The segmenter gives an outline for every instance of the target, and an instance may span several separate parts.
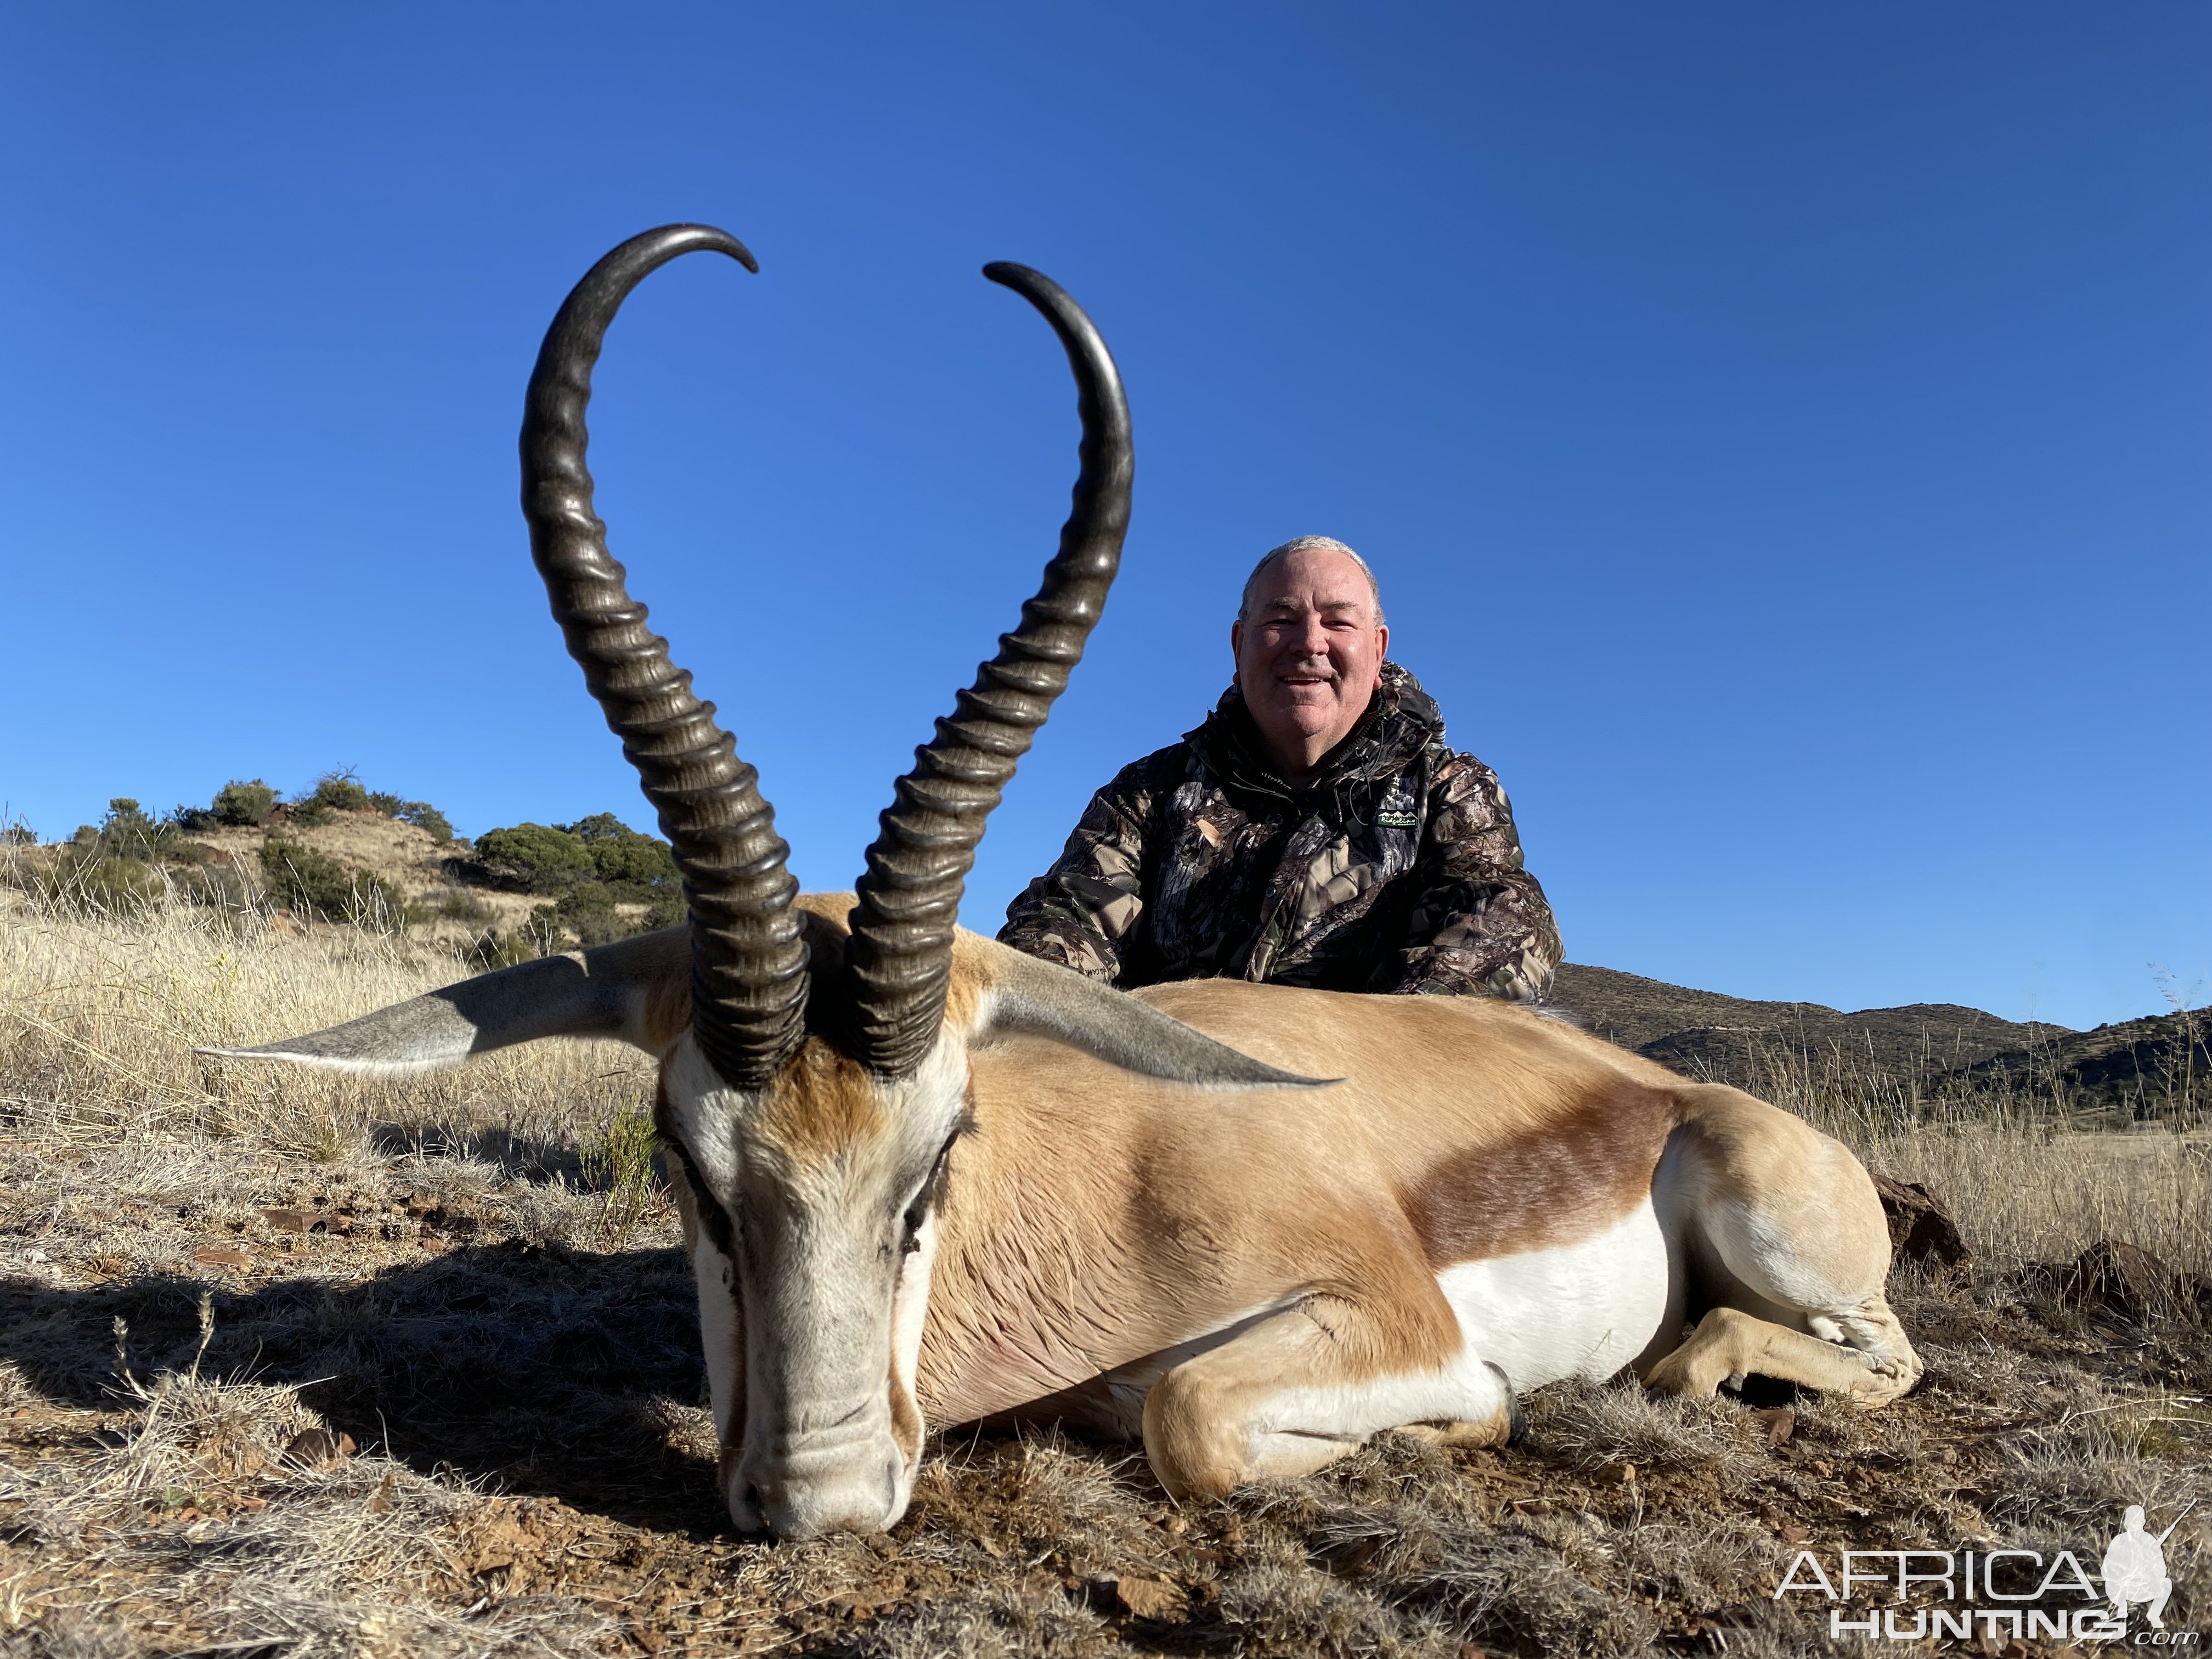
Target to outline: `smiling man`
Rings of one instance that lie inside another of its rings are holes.
[[[1231,635],[1236,678],[1206,721],[1181,742],[1127,766],[1091,802],[1058,861],[1011,905],[1001,941],[1124,988],[1186,978],[1226,976],[1345,991],[1541,998],[1561,955],[1560,939],[1540,884],[1526,871],[1506,797],[1492,771],[1472,756],[1449,750],[1438,709],[1410,674],[1385,657],[1389,634],[1372,571],[1348,546],[1327,537],[1303,537],[1269,551],[1249,575]]]

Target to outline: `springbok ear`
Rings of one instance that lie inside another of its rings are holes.
[[[987,1045],[994,1036],[1021,1033],[1053,1037],[1130,1072],[1205,1090],[1330,1087],[1342,1079],[1316,1079],[1282,1071],[1226,1046],[1123,992],[1105,987],[1069,969],[1037,959],[993,941],[963,934],[958,944],[976,951],[983,993],[970,1042]]]
[[[688,926],[680,926],[574,954],[545,957],[470,979],[319,1032],[252,1048],[197,1048],[196,1053],[234,1059],[267,1060],[354,1073],[405,1073],[453,1065],[475,1054],[549,1036],[617,1037],[658,1055],[690,1020],[690,939]]]

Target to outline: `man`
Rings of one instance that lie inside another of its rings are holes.
[[[1449,750],[1439,711],[1411,675],[1385,657],[1389,635],[1372,572],[1352,549],[1327,537],[1303,537],[1269,551],[1249,576],[1231,637],[1236,678],[1206,722],[1181,742],[1127,766],[1091,802],[1058,861],[1010,905],[1002,942],[1120,987],[1218,975],[1345,991],[1542,998],[1561,956],[1561,943],[1540,886],[1526,871],[1507,799],[1493,773],[1472,756]]]

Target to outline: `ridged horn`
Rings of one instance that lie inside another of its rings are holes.
[[[726,1082],[741,1089],[764,1086],[803,1038],[807,985],[805,950],[792,902],[798,889],[757,776],[715,722],[714,706],[692,696],[690,674],[672,665],[665,642],[648,629],[647,608],[627,595],[624,568],[610,555],[586,462],[591,375],[608,327],[631,289],[663,263],[695,250],[721,252],[756,272],[757,261],[738,240],[713,227],[678,223],[633,237],[601,258],[565,300],[547,332],[529,383],[521,438],[522,503],[536,562],[568,647],[638,775],[682,875],[692,925],[693,1030],[701,1048]]]
[[[857,1057],[880,1075],[903,1076],[916,1068],[936,1037],[945,1009],[957,909],[988,817],[1082,654],[1115,574],[1129,516],[1133,463],[1130,420],[1116,365],[1091,319],[1061,289],[1033,269],[1003,262],[984,266],[984,276],[1022,295],[1048,319],[1064,343],[1076,381],[1083,434],[1072,512],[1037,595],[1024,605],[1020,624],[957,700],[953,717],[937,720],[934,740],[916,750],[916,767],[900,780],[859,883],[847,958],[854,994],[850,1040]]]

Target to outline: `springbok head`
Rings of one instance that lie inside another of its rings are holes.
[[[486,975],[308,1037],[219,1054],[374,1073],[427,1069],[515,1042],[558,1035],[620,1036],[659,1057],[656,1119],[692,1254],[727,1504],[738,1528],[793,1538],[890,1527],[905,1512],[924,1437],[914,1385],[953,1144],[968,1127],[969,1049],[1017,1030],[1046,1035],[1127,1069],[1202,1089],[1276,1088],[1308,1083],[1239,1054],[1119,993],[955,929],[957,906],[986,820],[1080,656],[1115,572],[1128,515],[1133,460],[1129,420],[1115,365],[1090,319],[1058,286],[1025,266],[994,263],[983,274],[1029,300],[1060,335],[1078,383],[1083,435],[1072,513],[1038,592],[896,787],[853,898],[801,900],[757,779],[632,599],[593,510],[585,422],[592,369],[620,303],[646,275],[680,253],[714,250],[757,270],[741,243],[714,228],[682,224],[641,234],[608,253],[570,294],[548,331],[529,386],[521,441],[524,510],[556,621],[652,803],[684,880],[689,927]]]

